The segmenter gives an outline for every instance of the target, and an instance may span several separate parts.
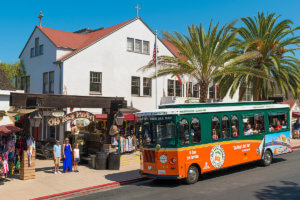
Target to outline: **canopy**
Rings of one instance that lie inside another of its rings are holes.
[[[292,115],[292,117],[296,118],[300,118],[300,112],[293,112]]]
[[[18,132],[22,130],[22,129],[11,124],[7,125],[4,125],[0,126],[0,136],[7,136],[12,133],[14,132]]]
[[[31,113],[37,110],[38,109],[19,109],[14,107],[10,107],[10,108],[6,113],[5,115],[7,116],[11,116],[11,117],[15,116],[19,116]]]
[[[126,113],[122,114],[124,115],[124,120],[127,121],[133,121],[138,120],[138,117],[133,113]],[[107,120],[107,114],[96,114],[96,120]]]

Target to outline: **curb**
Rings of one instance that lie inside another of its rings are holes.
[[[147,180],[147,178],[145,177],[139,177],[139,178],[123,180],[123,181],[109,183],[85,188],[74,190],[69,191],[55,194],[49,195],[44,196],[30,199],[31,200],[45,200],[50,199],[54,200],[55,199],[59,199],[69,197],[71,196],[83,194],[96,191],[112,188],[116,187],[133,183],[145,180]]]
[[[299,149],[300,147],[300,146],[296,146],[292,147],[293,151],[295,149]]]

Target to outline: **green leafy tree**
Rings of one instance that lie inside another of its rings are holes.
[[[299,97],[300,77],[300,62],[295,56],[295,51],[299,49],[300,37],[295,35],[295,31],[299,29],[299,27],[293,28],[290,26],[294,23],[290,20],[285,20],[279,21],[279,17],[274,14],[265,15],[259,12],[257,17],[250,18],[252,17],[241,18],[243,26],[235,30],[239,33],[238,41],[235,45],[239,48],[242,53],[258,51],[261,56],[250,59],[243,62],[238,65],[227,67],[219,71],[216,75],[216,81],[219,81],[220,96],[224,97],[229,90],[232,97],[235,92],[239,90],[239,99],[240,101],[248,88],[253,96],[253,100],[267,100],[269,96],[273,95],[278,91],[287,97],[290,92],[295,97]]]
[[[22,61],[19,61],[11,64],[0,62],[0,69],[4,72],[6,76],[12,83],[14,82],[16,77],[20,76],[24,76],[26,73],[25,68]]]
[[[178,51],[178,57],[162,56],[158,56],[158,76],[169,75],[175,76],[178,75],[188,75],[189,79],[187,83],[192,79],[196,80],[200,85],[200,102],[207,102],[208,92],[208,86],[214,79],[215,73],[222,68],[234,65],[244,60],[259,56],[258,52],[249,52],[242,54],[231,46],[235,43],[237,32],[232,30],[232,25],[235,23],[233,22],[228,25],[225,25],[219,28],[219,24],[213,25],[211,23],[207,32],[206,32],[201,23],[200,27],[193,25],[187,27],[188,31],[188,35],[182,34],[176,31],[172,33],[167,32],[163,32],[163,37],[174,45]],[[147,65],[141,68],[142,71],[153,69],[154,65],[153,61],[150,61]]]

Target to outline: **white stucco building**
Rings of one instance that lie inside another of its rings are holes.
[[[155,35],[140,17],[106,28],[101,28],[96,30],[84,29],[74,32],[67,32],[39,26],[36,26],[20,55],[26,69],[27,77],[23,79],[23,87],[26,92],[35,93],[47,93],[77,95],[91,95],[114,96],[125,97],[129,106],[142,110],[155,109],[155,80],[148,79],[154,72],[143,73],[137,70],[152,60]],[[158,78],[158,103],[164,103],[179,102],[183,103],[186,98],[186,84],[180,85],[176,77],[173,78],[167,76]],[[176,56],[176,52],[169,42],[158,40],[159,55]],[[192,96],[199,97],[199,86],[191,86],[193,89]],[[210,95],[211,99],[216,99],[216,91],[211,88]],[[229,97],[225,101],[232,101]]]

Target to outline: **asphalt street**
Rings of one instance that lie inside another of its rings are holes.
[[[199,199],[203,200],[207,199],[216,200],[254,199],[263,200],[269,199],[276,200],[282,199],[287,200],[300,200],[300,150],[297,150],[292,153],[280,156],[275,158],[271,166],[267,167],[261,167],[256,163],[252,163],[235,167],[222,170],[204,175],[199,182],[193,185],[185,185],[182,181],[150,180],[128,185],[105,191],[95,193],[91,193],[84,196],[72,197],[75,200],[94,200],[98,199],[113,200],[145,200],[170,199],[174,200],[179,199]]]

